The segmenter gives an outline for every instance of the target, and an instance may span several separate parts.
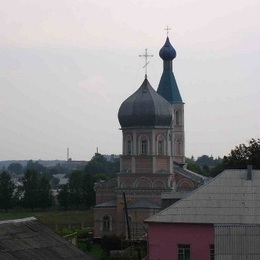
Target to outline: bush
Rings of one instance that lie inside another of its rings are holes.
[[[105,251],[109,252],[111,250],[120,250],[121,248],[121,237],[114,235],[109,235],[111,236],[106,235],[102,237],[100,242],[101,246]]]

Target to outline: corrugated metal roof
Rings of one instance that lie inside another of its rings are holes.
[[[229,224],[231,225],[215,225],[214,231],[215,235],[215,260],[231,259],[242,260],[246,259],[251,260],[256,260],[260,259],[260,246],[259,248],[260,240],[260,224],[249,225],[251,224],[239,224],[235,225]]]
[[[253,170],[252,180],[247,180],[247,170],[226,170],[219,175],[187,196],[171,206],[144,221],[146,222],[177,223],[221,223],[260,224],[260,170]]]
[[[61,259],[70,260],[88,260],[92,259],[92,258],[58,235],[53,232],[49,229],[43,225],[34,218],[26,218],[17,220],[3,221],[0,222],[0,259],[3,260],[47,260],[57,260]]]

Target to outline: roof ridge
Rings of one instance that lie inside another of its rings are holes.
[[[21,223],[31,221],[37,221],[37,220],[33,215],[32,217],[28,217],[17,219],[10,220],[6,220],[0,221],[0,226],[1,224],[14,223]]]

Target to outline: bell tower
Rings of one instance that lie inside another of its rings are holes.
[[[176,52],[171,44],[168,35],[166,41],[159,53],[160,56],[163,61],[163,72],[159,84],[157,91],[160,95],[166,99],[171,105],[172,112],[174,120],[172,122],[172,127],[173,143],[172,141],[173,159],[175,163],[181,164],[185,164],[185,143],[184,120],[184,103],[182,100],[180,93],[173,71],[173,67],[172,62],[176,56]],[[169,29],[167,26],[167,35]]]

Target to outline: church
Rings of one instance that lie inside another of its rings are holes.
[[[185,169],[185,143],[184,120],[184,104],[173,71],[172,63],[176,56],[176,52],[167,36],[166,40],[158,55],[163,61],[163,72],[156,92],[146,77],[140,87],[121,104],[118,113],[118,118],[121,128],[123,137],[122,152],[120,159],[120,171],[117,177],[95,184],[96,202],[94,209],[94,238],[100,238],[104,235],[121,235],[129,239],[136,239],[146,235],[146,227],[143,221],[153,215],[177,201],[204,183],[207,178]],[[146,50],[145,58],[149,57]]]

